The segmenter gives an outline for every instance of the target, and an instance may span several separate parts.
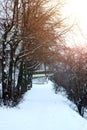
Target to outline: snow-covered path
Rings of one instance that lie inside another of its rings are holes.
[[[52,84],[49,80],[48,84],[40,85],[33,85],[33,88],[25,94],[24,99],[24,101],[16,108],[12,109],[0,108],[0,118],[1,116],[0,125],[0,130],[87,130],[87,121],[81,117],[74,111],[70,108],[66,102],[66,100],[63,96],[59,95],[55,95],[52,89]]]

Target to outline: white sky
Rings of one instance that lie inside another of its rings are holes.
[[[67,23],[69,24],[73,24],[75,22],[79,25],[76,27],[75,25],[74,32],[71,37],[72,37],[72,40],[70,39],[71,42],[70,43],[69,42],[70,46],[72,45],[76,45],[75,44],[80,46],[84,45],[87,46],[87,42],[86,44],[87,40],[87,0],[67,0],[67,3],[69,4],[66,4],[63,10],[64,17],[68,16],[69,18],[68,20],[67,18]]]

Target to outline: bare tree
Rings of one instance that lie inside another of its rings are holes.
[[[0,45],[2,52],[1,50],[2,62],[1,60],[2,64],[1,66],[2,68],[2,97],[3,101],[7,100],[11,100],[12,98],[13,89],[15,81],[13,83],[13,80],[15,80],[15,75],[13,75],[13,71],[15,71],[15,61],[17,48],[20,41],[20,38],[19,33],[20,35],[18,28],[18,5],[19,1],[17,0],[11,1],[13,0],[6,0],[0,3],[1,7],[0,23],[1,35],[1,39],[0,41],[1,45]],[[4,102],[5,104],[7,103],[5,102]]]
[[[18,57],[18,60],[21,61],[20,68],[21,68],[20,71],[21,71],[20,74],[18,81],[18,89],[20,85],[19,82],[22,81],[23,75],[26,71],[28,76],[28,71],[30,76],[30,72],[32,76],[32,72],[37,68],[40,63],[45,63],[50,61],[54,58],[50,58],[52,57],[54,53],[54,49],[52,48],[56,48],[55,46],[59,47],[58,46],[58,45],[60,42],[61,37],[62,33],[61,29],[60,29],[63,23],[63,21],[60,16],[60,5],[62,5],[62,4],[59,0],[58,2],[56,6],[57,7],[52,7],[46,8],[45,6],[49,1],[38,0],[34,1],[29,0],[24,1],[22,0],[21,3],[22,20],[21,29],[23,40],[21,46],[22,48],[21,52]],[[24,71],[23,69],[24,67]]]

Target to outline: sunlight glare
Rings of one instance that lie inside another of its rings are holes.
[[[66,13],[70,13],[74,15],[74,18],[75,16],[78,20],[79,23],[80,21],[81,25],[83,21],[83,24],[86,24],[87,20],[87,0],[68,0],[67,8],[66,12],[67,11]]]
[[[81,35],[78,33],[78,30],[77,33],[77,37],[76,35],[77,41],[79,38],[79,45],[81,45],[80,41],[81,42],[84,42],[81,44],[84,44],[85,46],[86,42],[85,42],[87,38],[87,0],[65,0],[67,1],[67,5],[66,3],[65,7],[63,11],[64,13],[64,17],[67,17],[65,16],[69,17],[69,23],[72,24],[75,20],[80,29],[79,32],[80,30],[81,31]],[[85,35],[83,36],[85,37],[81,36],[82,35]]]

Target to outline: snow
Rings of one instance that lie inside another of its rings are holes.
[[[33,84],[33,88],[24,95],[24,100],[16,107],[18,108],[4,108],[6,107],[0,108],[0,119],[1,117],[0,124],[0,130],[39,130],[87,130],[87,120],[81,117],[78,113],[71,109],[67,102],[66,98],[60,94],[55,94],[53,90],[53,83],[50,81],[47,82],[49,83],[41,84]]]

